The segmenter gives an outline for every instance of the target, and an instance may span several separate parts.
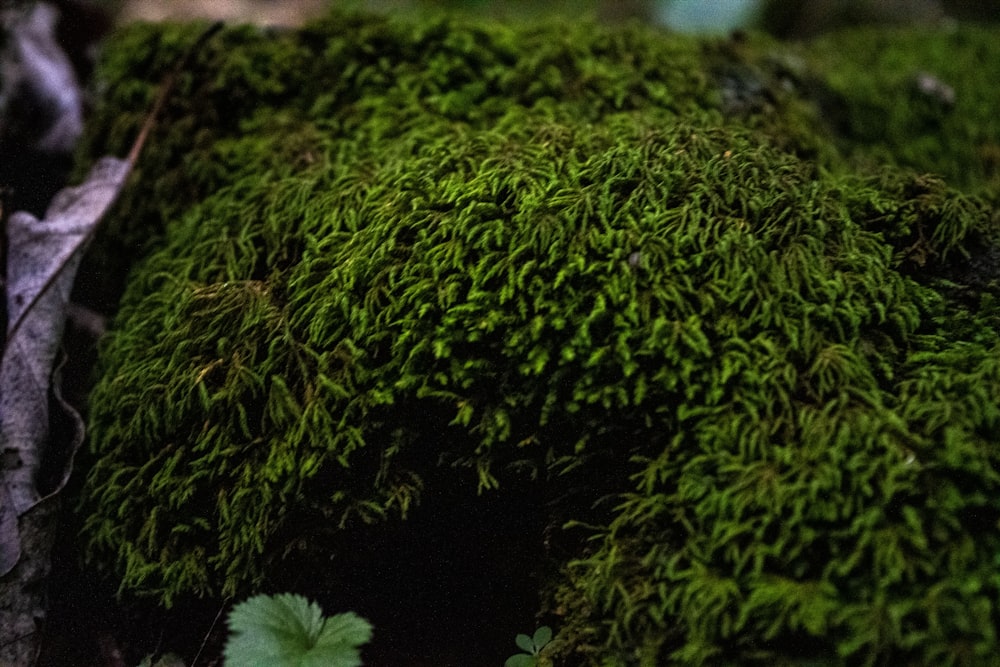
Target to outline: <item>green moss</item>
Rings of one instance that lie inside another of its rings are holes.
[[[822,74],[823,83],[832,97],[827,100],[826,115],[840,137],[845,153],[866,164],[887,162],[942,175],[957,187],[996,190],[1000,187],[1000,118],[996,112],[1000,99],[995,83],[1000,75],[1000,63],[995,52],[996,30],[965,26],[943,31],[862,29],[833,34],[808,45],[808,57]]]
[[[960,269],[996,248],[996,221],[984,201],[949,188],[945,181],[889,167],[854,170],[825,136],[818,108],[747,44],[703,43],[644,30],[569,26],[519,29],[336,16],[297,33],[227,32],[203,53],[159,131],[121,218],[154,228],[168,220],[161,243],[136,270],[102,352],[101,379],[91,400],[92,464],[81,505],[90,558],[120,576],[123,589],[171,602],[182,595],[227,595],[274,581],[295,545],[346,544],[361,524],[403,519],[444,476],[465,481],[471,492],[498,493],[532,480],[552,523],[574,523],[543,587],[561,664],[749,663],[825,659],[864,663],[981,664],[997,652],[1000,534],[1000,349],[996,262],[973,275]],[[110,52],[104,70],[120,91],[173,55],[190,31],[139,28],[124,35],[118,48],[149,54],[145,66]],[[113,93],[91,129],[92,147],[126,136],[138,118],[113,108],[139,109],[152,92],[145,83],[140,94]]]
[[[379,151],[382,143],[429,122],[456,123],[479,129],[490,127],[514,105],[541,113],[597,120],[609,112],[640,108],[657,111],[666,122],[680,114],[700,113],[714,107],[708,76],[699,65],[699,43],[678,37],[663,44],[650,33],[634,29],[614,31],[579,25],[558,30],[468,26],[454,27],[446,20],[411,24],[380,18],[337,15],[294,34],[240,27],[229,29],[201,49],[186,71],[142,157],[133,182],[93,254],[94,270],[84,268],[89,290],[117,300],[127,264],[121,259],[154,246],[166,225],[190,205],[243,175],[291,171],[322,154],[344,154],[337,142],[349,138],[351,151]],[[161,27],[141,24],[127,27],[107,51],[97,74],[106,87],[80,150],[83,165],[95,154],[128,152],[161,82],[204,25]]]

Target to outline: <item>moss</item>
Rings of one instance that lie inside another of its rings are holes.
[[[995,29],[965,26],[944,31],[859,29],[826,36],[808,45],[808,57],[820,71],[829,96],[824,113],[834,126],[846,154],[863,163],[889,163],[940,174],[955,186],[971,190],[996,190],[1000,185],[1000,124],[996,112],[1000,98],[993,83],[1000,74],[1000,66],[994,52]]]
[[[599,29],[583,24],[518,28],[438,21],[411,23],[339,14],[297,33],[233,27],[200,51],[185,73],[118,209],[84,268],[78,297],[110,309],[118,299],[131,261],[156,246],[166,225],[190,205],[241,175],[296,168],[319,154],[311,146],[365,134],[369,148],[431,118],[487,129],[513,105],[595,121],[608,113],[640,108],[667,123],[692,115],[717,114],[713,124],[730,122],[757,130],[765,140],[828,167],[877,172],[884,162],[945,176],[952,185],[996,197],[1000,159],[1000,131],[992,110],[998,106],[993,31],[968,26],[945,33],[914,30],[844,32],[801,46],[780,44],[759,36],[700,40],[674,35],[667,39],[638,28]],[[80,149],[80,172],[96,154],[127,152],[163,79],[204,25],[162,26],[139,24],[125,28],[107,50],[98,73],[100,103]],[[921,76],[940,87],[921,92]],[[950,88],[954,102],[942,97]]]
[[[666,122],[680,114],[698,113],[713,107],[708,77],[698,64],[700,47],[694,40],[676,38],[662,45],[649,33],[634,29],[614,31],[575,26],[562,30],[453,27],[445,20],[412,24],[380,18],[337,15],[294,34],[248,28],[230,28],[202,49],[187,70],[137,168],[133,183],[93,254],[93,269],[84,268],[89,293],[100,292],[105,300],[117,300],[129,258],[154,246],[167,224],[191,204],[242,176],[293,170],[322,153],[338,152],[335,143],[350,138],[352,151],[382,150],[378,145],[427,122],[461,123],[471,128],[489,128],[513,105],[552,114],[599,120],[605,113],[638,108],[657,109]],[[160,82],[204,26],[157,26],[140,24],[126,28],[102,60],[97,79],[108,83],[80,150],[82,165],[94,154],[126,153],[149,109]]]
[[[549,526],[524,536],[551,546],[542,604],[559,631],[552,650],[564,665],[827,661],[982,664],[997,652],[1000,384],[996,267],[971,276],[962,265],[993,252],[998,227],[987,201],[951,188],[945,180],[886,165],[875,171],[839,151],[801,74],[788,74],[773,42],[700,42],[636,28],[606,30],[587,26],[514,28],[335,16],[297,33],[226,32],[202,54],[164,121],[119,218],[164,234],[132,277],[102,354],[101,379],[91,398],[92,465],[80,507],[91,560],[121,576],[122,589],[171,602],[184,595],[228,595],[283,580],[283,563],[297,562],[321,580],[323,562],[293,555],[348,548],[364,525],[402,520],[442,485],[495,495],[529,487]],[[91,148],[128,136],[151,92],[149,72],[168,62],[193,29],[138,27],[126,33],[104,59],[113,93],[90,129]]]

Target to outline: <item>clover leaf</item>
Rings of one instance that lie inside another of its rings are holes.
[[[517,654],[512,656],[505,661],[504,667],[536,667],[538,664],[538,656],[541,650],[552,639],[552,630],[547,626],[542,626],[536,630],[533,636],[529,636],[525,634],[518,634],[515,639],[517,646],[526,652]]]

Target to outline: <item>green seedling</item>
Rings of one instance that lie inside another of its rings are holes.
[[[513,655],[505,661],[504,667],[537,667],[539,663],[539,654],[543,647],[549,643],[552,637],[552,630],[547,626],[542,626],[536,630],[532,637],[525,634],[517,634],[515,641],[517,646],[526,652]]]
[[[282,594],[274,596],[258,595],[235,606],[229,617],[230,636],[225,648],[225,667],[361,667],[360,647],[371,639],[372,627],[367,621],[350,612],[325,617],[318,605],[299,595]]]

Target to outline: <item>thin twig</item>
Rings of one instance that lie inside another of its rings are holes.
[[[196,664],[206,645],[209,638],[224,610],[229,603],[230,598],[226,598],[215,617],[210,627],[206,633],[200,646],[191,663],[190,667],[195,667]]]
[[[147,116],[127,157],[129,164],[134,166],[149,134],[154,126],[156,120],[178,79],[192,57],[203,44],[223,27],[223,22],[216,22],[207,28],[191,45],[183,55],[175,67],[166,77],[160,87],[159,94],[155,100],[152,108]]]

